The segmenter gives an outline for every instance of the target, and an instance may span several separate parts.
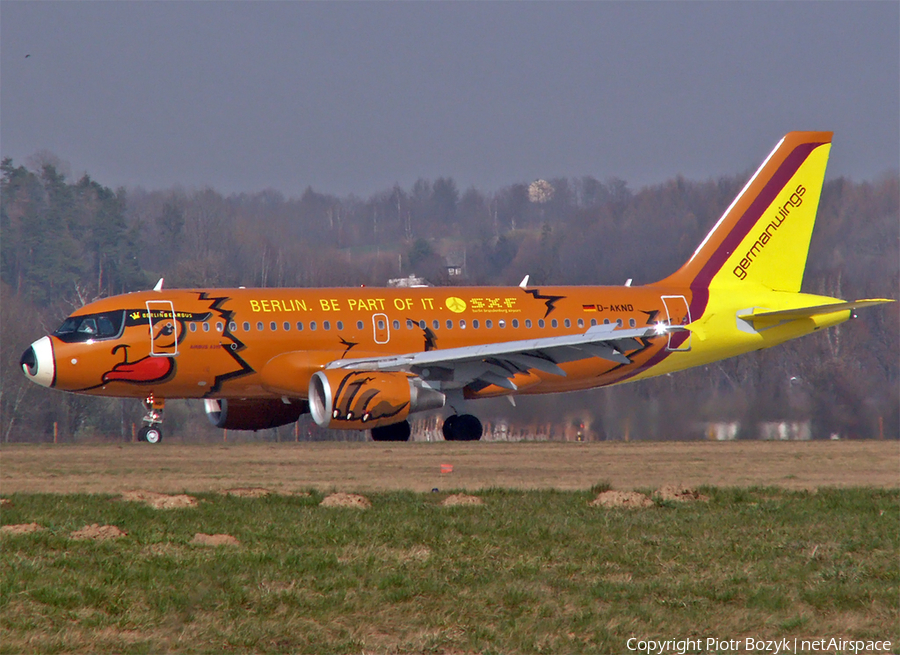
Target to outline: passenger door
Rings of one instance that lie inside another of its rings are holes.
[[[176,356],[178,352],[178,343],[180,336],[180,325],[176,319],[172,301],[146,301],[150,331],[151,347],[150,356]]]

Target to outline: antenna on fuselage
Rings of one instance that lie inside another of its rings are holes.
[[[157,291],[161,291],[163,287],[164,278],[161,277],[152,290]]]
[[[624,286],[628,287],[632,286],[633,279],[632,278],[628,278],[626,281]]]
[[[527,287],[530,275],[525,275],[525,276],[521,282],[518,286],[523,289],[526,289]]]

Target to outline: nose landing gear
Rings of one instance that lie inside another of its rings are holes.
[[[161,442],[163,435],[161,427],[163,419],[165,400],[155,398],[151,393],[142,403],[146,413],[142,420],[146,424],[138,431],[138,441],[145,442],[152,444],[157,444]]]

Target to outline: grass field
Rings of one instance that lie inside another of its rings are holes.
[[[2,514],[3,524],[39,523],[46,531],[1,538],[0,652],[157,653],[161,652],[444,653],[622,653],[629,637],[720,639],[835,636],[900,641],[898,623],[900,494],[897,490],[827,489],[811,492],[765,488],[705,489],[709,502],[661,502],[641,510],[591,508],[592,491],[483,491],[483,507],[440,507],[444,494],[399,492],[369,494],[371,510],[320,508],[321,494],[251,498],[204,494],[196,507],[162,511],[107,495],[14,494]],[[93,523],[115,525],[128,535],[110,541],[74,541],[68,534]],[[210,547],[190,544],[196,533],[233,535],[241,545]]]
[[[0,451],[2,525],[38,523],[43,531],[0,536],[0,653],[523,653],[626,653],[628,639],[844,638],[890,640],[895,653],[900,645],[900,495],[896,442],[800,444],[264,444],[218,447],[119,446],[3,447]],[[607,509],[589,506],[604,478],[615,488],[651,490],[672,482],[697,486],[710,499],[685,503],[658,500],[646,509]],[[201,502],[181,509],[157,509],[119,497],[129,489],[192,493]],[[335,489],[364,491],[373,506],[365,510],[320,507],[323,496]],[[127,534],[107,541],[73,540],[72,533],[92,524],[115,526]],[[451,488],[464,488],[483,499],[483,506],[441,507]],[[263,486],[280,492],[255,499],[214,492],[234,486]],[[211,547],[192,543],[197,533],[232,535],[240,544]],[[452,475],[439,474],[444,462],[455,465]]]
[[[863,486],[900,487],[900,441],[788,442],[751,442],[457,443],[314,443],[190,445],[171,444],[71,445],[4,445],[0,450],[0,488],[1,492],[117,493],[138,488],[162,492],[211,491],[240,486],[261,486],[280,491],[310,488],[371,491],[492,488],[582,490],[603,479],[618,489],[646,488],[669,484],[725,486],[777,486],[790,489]],[[441,475],[441,464],[453,465],[451,475]]]

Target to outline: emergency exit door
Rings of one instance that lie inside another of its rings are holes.
[[[674,326],[688,326],[691,322],[690,311],[689,306],[684,296],[679,295],[675,296],[661,296],[667,314],[668,324]],[[690,351],[691,347],[691,332],[675,332],[669,334],[668,339],[667,350],[672,351]]]

